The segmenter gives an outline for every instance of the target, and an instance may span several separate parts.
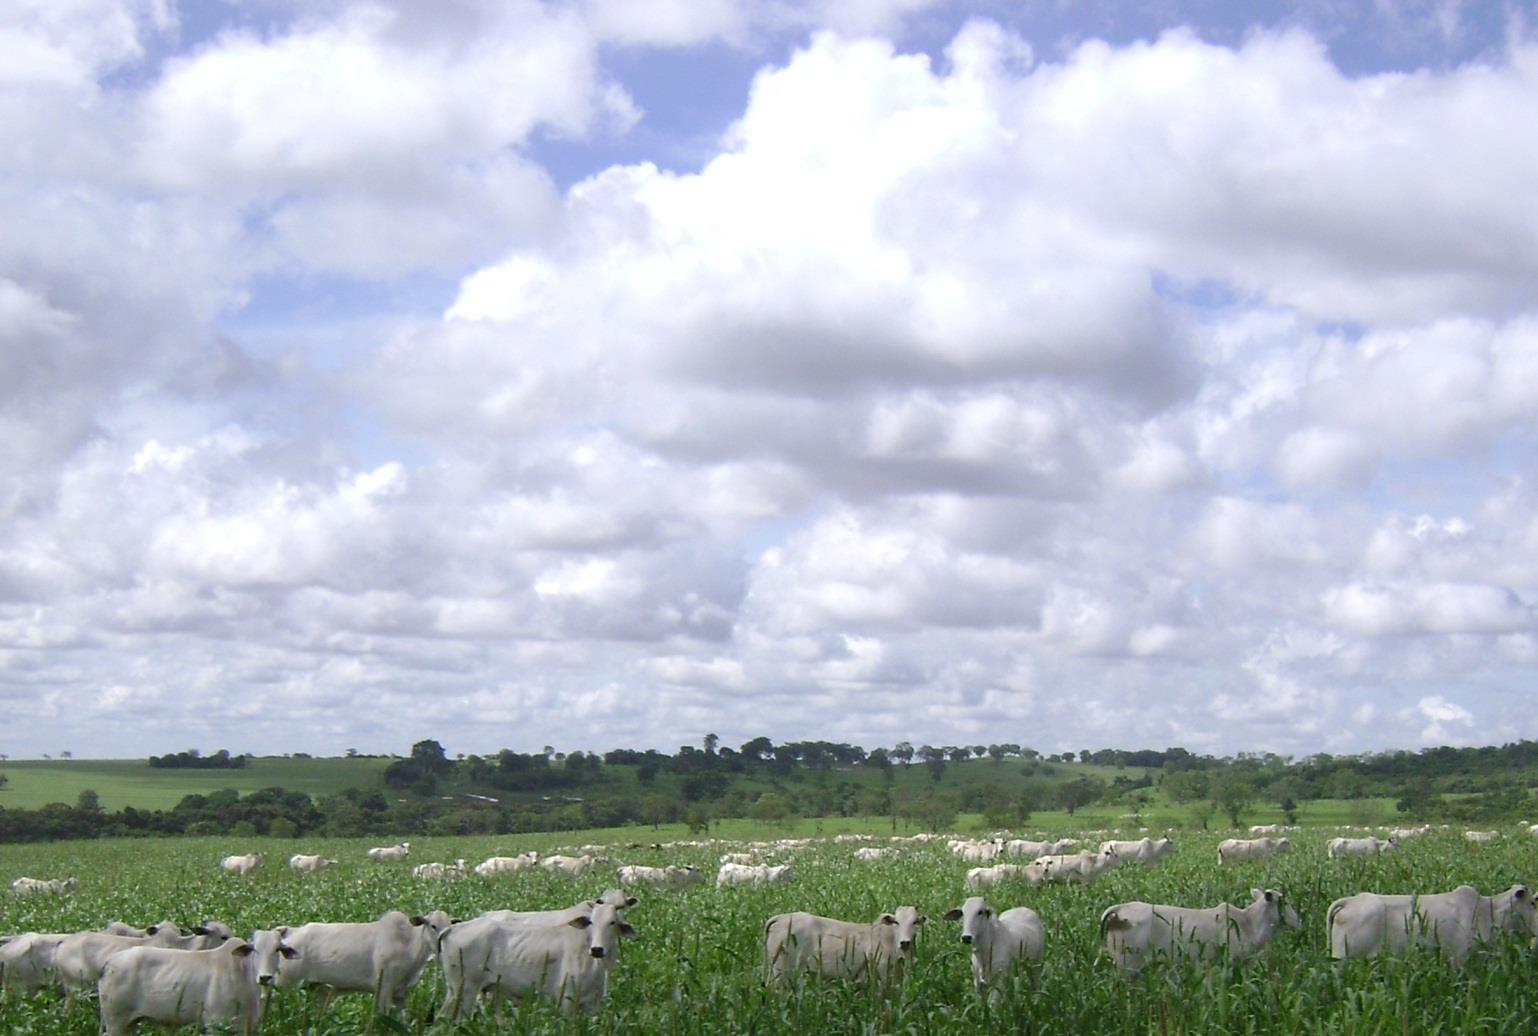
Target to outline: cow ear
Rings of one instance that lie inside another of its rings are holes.
[[[889,913],[881,915],[878,919],[879,923],[886,925],[895,925],[898,923],[895,917]]]
[[[293,959],[299,957],[299,951],[291,947],[284,945],[279,945],[278,952],[286,959]]]
[[[627,908],[633,907],[638,904],[639,900],[635,897],[631,896],[626,899],[625,906]]]
[[[1280,894],[1276,893],[1271,890],[1266,890],[1264,894],[1266,902],[1271,902],[1280,899]]]
[[[625,922],[619,922],[618,929],[621,935],[626,938],[633,938],[637,937],[637,931],[633,926]]]
[[[159,925],[154,925],[145,929],[147,935],[153,935],[157,933],[160,927]]]
[[[428,922],[426,918],[422,916],[414,916],[410,919],[413,926],[422,926],[427,924]]]
[[[290,930],[288,926],[282,926],[277,929],[279,934],[280,938],[286,937]]]
[[[961,908],[952,908],[941,917],[945,920],[952,921],[960,920],[964,916]]]
[[[239,957],[245,957],[255,952],[255,948],[250,943],[245,943],[236,947],[231,951],[234,956]]]
[[[1257,899],[1261,898],[1262,894],[1262,890],[1258,888],[1252,888],[1251,893],[1252,899]]]
[[[1527,898],[1528,890],[1525,886],[1518,885],[1514,891],[1514,899],[1522,899]]]
[[[200,935],[206,935],[211,934],[210,930],[202,925],[198,925],[191,929],[191,934]]]
[[[927,915],[918,915],[916,918],[914,923],[917,925],[924,925],[927,921]]]
[[[586,915],[580,915],[571,919],[568,923],[571,927],[579,929],[585,929],[591,926],[591,918]]]

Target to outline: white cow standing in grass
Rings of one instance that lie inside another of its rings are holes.
[[[487,877],[505,874],[513,874],[533,869],[537,864],[539,857],[538,853],[532,851],[514,856],[492,856],[474,867],[476,874]]]
[[[1075,853],[1043,856],[1034,861],[1031,866],[1038,869],[1046,882],[1075,882],[1086,885],[1120,866],[1120,858],[1112,848],[1097,852],[1086,850]]]
[[[257,1032],[262,1010],[257,947],[240,939],[231,939],[218,948],[186,951],[148,946],[130,948],[113,956],[105,965],[99,982],[102,1036],[128,1036],[134,1021],[147,1020],[170,1026],[197,1025],[202,1028],[212,1025],[235,1027],[248,1036]],[[295,956],[293,949],[274,942],[270,952],[279,959]]]
[[[998,913],[982,896],[972,896],[943,916],[947,920],[960,920],[962,924],[961,941],[971,947],[971,964],[975,989],[979,996],[997,1002],[1012,971],[1022,963],[1030,967],[1033,974],[1042,957],[1044,948],[1044,928],[1037,913],[1028,907],[1017,907]]]
[[[312,873],[338,866],[338,861],[317,855],[295,854],[288,859],[288,866],[297,873]]]
[[[1107,953],[1126,976],[1135,975],[1154,957],[1195,957],[1209,961],[1222,951],[1235,960],[1265,950],[1277,926],[1300,927],[1299,917],[1277,890],[1253,889],[1251,904],[1241,909],[1225,902],[1213,908],[1189,908],[1134,902],[1119,904],[1102,912],[1100,928]]]
[[[446,985],[445,1013],[453,1021],[471,1016],[481,995],[486,992],[517,1000],[540,994],[572,1013],[599,1011],[606,997],[608,975],[618,956],[618,940],[636,935],[617,907],[606,902],[568,920],[551,923],[511,923],[484,916],[451,927],[440,942],[440,957]]]
[[[1277,838],[1266,837],[1255,839],[1224,839],[1217,848],[1217,856],[1219,867],[1235,862],[1267,859],[1278,854],[1292,852],[1292,844],[1288,838]]]
[[[765,982],[772,986],[783,985],[797,974],[814,973],[826,976],[862,980],[873,978],[882,984],[901,979],[906,961],[911,959],[917,930],[927,919],[911,906],[902,906],[870,923],[847,922],[804,912],[776,914],[765,923],[764,944]]]
[[[434,955],[440,935],[451,927],[451,918],[441,910],[434,910],[426,915],[410,917],[400,911],[388,911],[375,921],[360,923],[313,923],[275,929],[283,943],[297,951],[297,958],[278,975],[278,986],[323,985],[330,987],[326,1000],[335,992],[368,992],[374,994],[376,1014],[390,1007],[403,1008],[408,994]]]
[[[1473,886],[1463,885],[1449,892],[1421,895],[1387,895],[1365,892],[1335,900],[1326,914],[1331,955],[1338,960],[1353,957],[1373,957],[1383,954],[1401,954],[1416,948],[1436,949],[1453,964],[1462,965],[1475,943],[1485,943],[1500,930],[1538,936],[1538,916],[1535,912],[1534,893],[1527,885],[1516,885],[1494,896],[1483,896]]]
[[[620,883],[627,886],[642,884],[661,889],[680,891],[690,886],[703,882],[705,876],[697,867],[689,866],[669,865],[665,867],[655,867],[639,865],[628,865],[619,867],[617,872]]]
[[[750,865],[726,863],[719,866],[716,882],[718,888],[736,886],[754,886],[789,882],[793,877],[792,864],[768,865]]]
[[[12,881],[9,886],[10,892],[18,896],[41,895],[58,895],[72,892],[79,886],[76,877],[61,879],[38,879],[22,876]]]
[[[1102,853],[1109,849],[1115,852],[1123,865],[1137,864],[1146,867],[1155,867],[1173,850],[1174,844],[1168,836],[1156,840],[1148,837],[1137,840],[1109,840],[1102,843],[1099,849]]]
[[[394,846],[382,847],[374,847],[367,850],[366,854],[370,859],[380,862],[397,862],[405,859],[409,854],[411,847],[410,841],[398,843]]]
[[[239,876],[249,875],[263,863],[263,855],[258,853],[225,856],[219,860],[219,867],[227,873]]]
[[[1332,859],[1350,856],[1366,856],[1394,850],[1398,848],[1397,842],[1392,838],[1382,839],[1373,836],[1362,838],[1339,837],[1331,839],[1327,844],[1327,856]]]

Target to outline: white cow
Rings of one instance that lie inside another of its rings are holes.
[[[997,839],[989,841],[957,841],[950,843],[951,850],[964,861],[971,862],[986,862],[992,860],[1002,852],[1004,843]]]
[[[1225,902],[1211,909],[1156,905],[1143,902],[1122,903],[1105,910],[1101,917],[1100,930],[1108,954],[1127,976],[1135,975],[1154,957],[1193,957],[1210,960],[1223,950],[1234,960],[1265,950],[1278,924],[1298,928],[1301,921],[1291,906],[1284,903],[1280,891],[1254,889],[1252,903],[1241,909]]]
[[[673,891],[679,891],[704,880],[704,874],[696,867],[671,865],[664,867],[656,867],[637,865],[629,865],[618,868],[618,876],[621,884],[626,886],[642,884]]]
[[[1496,840],[1500,837],[1500,832],[1496,830],[1480,831],[1474,830],[1464,831],[1463,837],[1467,840],[1479,844],[1487,843]]]
[[[785,883],[793,878],[792,864],[770,865],[752,865],[725,863],[720,866],[716,880],[717,888],[744,885],[752,886]]]
[[[146,929],[146,936],[118,935],[102,932],[85,932],[72,934],[62,941],[55,952],[54,967],[63,986],[70,994],[97,983],[108,960],[120,952],[140,946],[150,946],[185,951],[216,948],[231,937],[227,926],[213,922],[204,923],[185,935],[173,922],[165,921]]]
[[[19,993],[29,993],[37,989],[55,985],[57,981],[54,963],[58,947],[72,933],[25,933],[6,939],[0,946],[0,990]]]
[[[729,852],[721,855],[719,862],[724,864],[729,863],[746,865],[750,865],[756,862],[755,854],[743,852]]]
[[[1113,849],[1096,852],[1083,850],[1076,853],[1047,855],[1037,858],[1031,866],[1037,868],[1046,882],[1077,882],[1085,885],[1117,868],[1121,861]]]
[[[485,916],[453,926],[441,939],[440,956],[446,983],[445,1011],[451,1020],[470,1016],[481,993],[488,991],[517,1000],[540,994],[573,1013],[599,1011],[606,996],[608,975],[618,954],[618,939],[636,934],[615,905],[605,903],[563,922],[541,924],[505,923]]]
[[[450,917],[437,909],[424,916],[409,917],[398,911],[388,911],[375,921],[360,923],[315,923],[275,929],[283,942],[297,952],[298,958],[282,969],[276,980],[280,987],[314,984],[329,986],[333,992],[373,992],[376,1012],[381,1012],[390,1006],[400,1008],[434,953],[440,935],[452,925]]]
[[[890,847],[859,847],[854,852],[854,858],[858,860],[872,861],[895,857],[899,854],[897,849]]]
[[[467,873],[466,860],[461,858],[451,863],[430,862],[413,866],[411,873],[414,878],[439,880],[453,878],[463,878]]]
[[[1403,842],[1409,839],[1421,837],[1428,833],[1432,830],[1431,825],[1426,824],[1415,827],[1409,828],[1394,828],[1389,830],[1389,837],[1397,842]]]
[[[1013,857],[1021,857],[1033,860],[1044,856],[1062,854],[1068,847],[1068,843],[1063,841],[1042,841],[1023,839],[1013,839],[1004,843],[1004,854]]]
[[[577,857],[561,855],[554,855],[538,860],[538,866],[544,869],[570,877],[580,876],[593,868],[596,864],[596,858],[590,855],[585,854]]]
[[[294,871],[300,873],[312,873],[337,866],[339,862],[335,859],[330,859],[317,855],[294,854],[289,858],[288,865]]]
[[[9,886],[10,891],[17,896],[38,895],[57,895],[74,891],[78,885],[77,879],[73,877],[62,879],[38,879],[22,876],[12,881]]]
[[[404,859],[410,854],[411,842],[402,842],[393,846],[383,847],[374,847],[367,850],[366,855],[371,859],[382,862],[396,862]]]
[[[1280,838],[1263,837],[1256,839],[1225,839],[1218,845],[1217,854],[1219,866],[1240,861],[1266,859],[1278,854],[1292,851],[1290,840],[1284,837]]]
[[[1033,863],[1029,865],[1011,864],[998,864],[988,867],[971,868],[967,872],[964,883],[965,888],[970,891],[986,889],[1007,881],[1022,881],[1033,886],[1042,884],[1046,879],[1046,869]]]
[[[801,973],[815,973],[827,976],[863,980],[873,976],[879,984],[901,979],[907,961],[911,959],[918,927],[928,920],[912,906],[902,906],[870,923],[847,922],[804,912],[776,914],[765,923],[764,946],[765,980],[769,985],[782,985]]]
[[[944,915],[945,920],[962,920],[961,942],[971,947],[971,966],[977,995],[996,1001],[1002,997],[1002,987],[1015,967],[1023,962],[1034,969],[1041,959],[1044,947],[1044,928],[1037,913],[1028,907],[1017,907],[997,914],[982,896],[972,896]]]
[[[1397,842],[1391,838],[1386,840],[1371,836],[1363,838],[1336,837],[1327,842],[1327,854],[1331,859],[1352,856],[1376,855],[1383,852],[1397,849]]]
[[[518,873],[535,867],[539,858],[538,853],[532,851],[516,856],[492,856],[473,868],[477,874],[483,876]]]
[[[1167,837],[1162,837],[1156,840],[1148,837],[1137,840],[1109,840],[1102,843],[1099,850],[1103,853],[1108,849],[1114,850],[1123,865],[1138,864],[1147,867],[1158,866],[1173,848],[1173,841]]]
[[[259,853],[246,854],[225,856],[219,860],[219,866],[227,873],[242,876],[249,874],[261,865],[264,857]]]
[[[99,982],[102,1036],[127,1036],[134,1022],[141,1019],[172,1026],[197,1024],[200,1028],[211,1025],[230,1026],[249,1036],[257,1031],[262,1009],[256,947],[242,940],[232,938],[216,949],[186,951],[148,946],[129,948],[107,960]],[[273,951],[280,957],[292,957],[294,950],[277,943]]]
[[[1436,948],[1453,964],[1462,964],[1475,942],[1488,942],[1497,930],[1538,935],[1533,892],[1525,885],[1515,885],[1496,896],[1482,896],[1473,886],[1463,885],[1449,892],[1423,895],[1384,895],[1365,892],[1335,900],[1326,913],[1331,954],[1335,959],[1403,953],[1413,948]]]

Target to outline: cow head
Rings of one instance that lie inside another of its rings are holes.
[[[896,927],[895,937],[899,953],[906,956],[912,953],[918,927],[927,922],[927,917],[918,913],[913,906],[901,906],[895,912],[882,914],[878,919],[879,924]]]
[[[1538,907],[1535,907],[1535,892],[1529,887],[1521,884],[1513,886],[1500,896],[1493,905],[1502,928],[1515,932],[1524,932],[1538,937]]]
[[[281,941],[287,928],[275,930],[260,930],[253,932],[250,943],[231,951],[243,956],[254,953],[257,982],[263,986],[271,986],[277,983],[283,961],[298,958],[299,952]]]
[[[942,916],[946,920],[959,920],[963,922],[960,938],[963,944],[971,945],[980,939],[983,927],[991,921],[994,913],[992,908],[982,896],[975,896],[967,899],[961,906],[948,911]]]
[[[578,915],[568,922],[569,926],[587,932],[587,946],[590,956],[595,959],[612,960],[617,954],[619,938],[634,938],[637,933],[633,927],[624,921],[619,908],[611,904],[601,903],[595,907],[590,914]]]

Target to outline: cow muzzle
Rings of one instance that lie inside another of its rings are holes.
[[[973,942],[973,936],[969,934],[962,934],[960,937],[962,943],[969,945]]]
[[[590,949],[591,956],[595,958],[603,958],[605,955],[605,949],[600,946],[595,946]]]
[[[899,942],[899,950],[904,953],[908,953],[912,951],[913,947],[913,940],[904,940]]]
[[[258,982],[264,986],[270,986],[273,984],[275,976],[273,975],[264,975],[258,975]]]

